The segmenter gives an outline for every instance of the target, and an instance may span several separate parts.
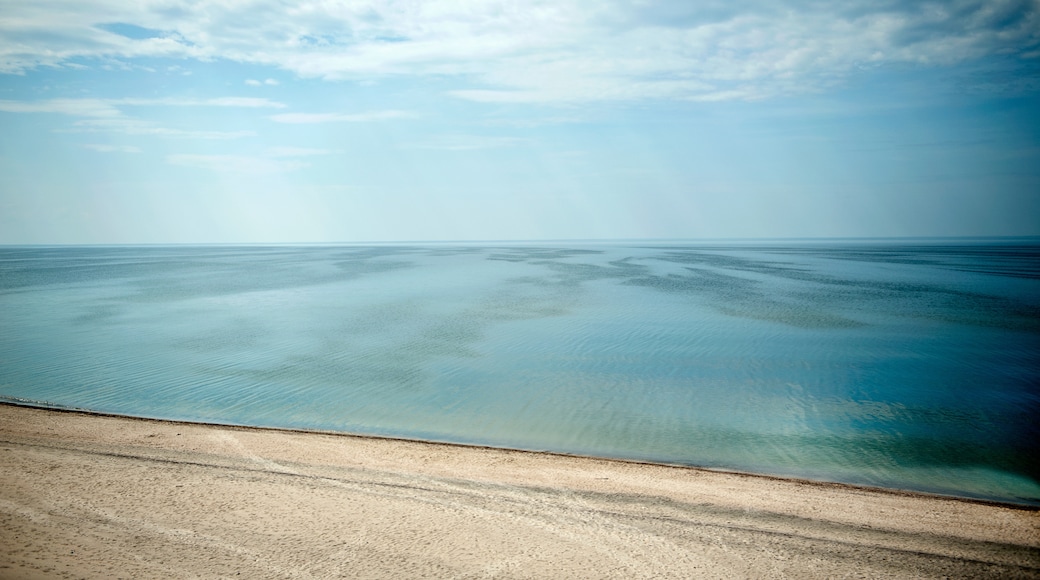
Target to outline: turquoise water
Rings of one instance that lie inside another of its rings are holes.
[[[0,399],[147,417],[352,432],[646,460],[916,490],[1040,505],[1040,246],[1033,242],[956,240],[936,242],[681,244],[602,244],[307,246],[0,247]]]

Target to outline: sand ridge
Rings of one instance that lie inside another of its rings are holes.
[[[383,439],[153,421],[0,405],[0,578],[68,577],[175,578],[252,577],[256,578],[417,577],[460,578],[636,578],[1011,577],[1040,578],[1040,513],[1034,510],[930,496],[617,461]]]

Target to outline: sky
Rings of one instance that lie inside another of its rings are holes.
[[[558,0],[297,1],[247,0],[0,0],[0,244],[375,242],[403,241],[994,236],[1040,236],[1040,0],[849,1],[787,0],[670,1]]]

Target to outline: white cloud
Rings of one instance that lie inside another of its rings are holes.
[[[15,113],[51,113],[87,117],[110,118],[120,117],[122,113],[111,101],[100,99],[53,99],[41,101],[22,101],[0,100],[0,111]]]
[[[268,108],[286,108],[285,104],[260,98],[238,97],[224,97],[207,99],[154,98],[147,99],[133,98],[114,99],[74,98],[55,99],[36,101],[24,101],[0,100],[0,111],[18,113],[54,113],[86,117],[100,117],[115,118],[124,116],[119,106],[160,106],[217,107]]]
[[[222,2],[87,0],[70,4],[62,0],[23,0],[5,3],[0,29],[0,72],[18,73],[34,67],[82,63],[84,59],[131,59],[142,57],[225,60],[278,67],[302,76],[363,81],[390,75],[433,75],[454,78],[453,94],[466,99],[505,102],[568,102],[645,99],[753,99],[823,89],[862,68],[907,63],[938,67],[992,55],[1033,55],[1040,49],[1040,0],[978,0],[883,2],[859,0],[837,3],[771,0],[682,2],[651,0],[636,3],[600,0],[449,0],[363,1],[339,4],[316,0],[283,3],[249,0]]]
[[[218,140],[235,139],[257,136],[254,131],[228,131],[192,130],[164,127],[149,121],[129,118],[116,118],[112,119],[86,119],[75,122],[71,128],[63,130],[63,132],[88,133],[109,132],[129,135]]]
[[[255,87],[262,86],[263,82],[253,79],[248,79],[244,81],[246,85]]]
[[[230,107],[253,108],[286,108],[285,104],[262,98],[240,97],[221,97],[223,98],[197,99],[163,98],[143,99],[127,98],[107,101],[117,105],[146,106],[173,106],[196,107]]]
[[[112,132],[133,135],[204,139],[234,139],[255,136],[255,131],[230,131],[192,130],[164,127],[153,122],[126,116],[120,107],[225,107],[248,108],[285,108],[284,104],[266,99],[241,97],[225,97],[206,99],[155,98],[145,99],[135,98],[113,99],[56,99],[37,101],[22,101],[0,100],[0,111],[14,113],[44,113],[61,114],[85,118],[75,122],[64,132]]]
[[[269,118],[279,123],[300,124],[328,123],[337,122],[364,122],[408,118],[417,116],[411,112],[396,110],[384,110],[352,114],[336,113],[287,113],[274,115]]]

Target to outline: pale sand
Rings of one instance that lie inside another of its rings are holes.
[[[555,455],[333,435],[210,426],[98,416],[0,405],[0,578],[75,577],[168,578],[456,577],[625,578],[1040,577],[1040,512],[951,499],[709,471]]]

